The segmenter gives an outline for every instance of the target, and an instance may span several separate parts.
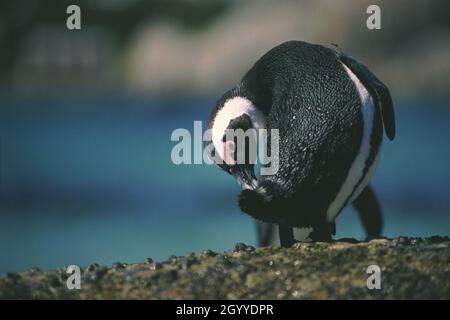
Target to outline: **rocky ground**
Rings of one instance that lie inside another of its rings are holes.
[[[135,264],[115,263],[110,268],[93,264],[82,269],[81,290],[69,290],[66,285],[67,275],[64,268],[52,271],[42,271],[35,269],[22,273],[9,273],[0,277],[0,298],[5,299],[209,299],[408,299],[450,299],[450,241],[448,237],[433,236],[428,238],[414,238],[378,239],[367,242],[345,239],[331,243],[297,243],[291,248],[267,247],[257,249],[238,242],[235,249],[220,254],[207,250],[200,254],[189,254],[183,257],[172,257],[161,263],[148,258],[142,263]],[[367,267],[375,264],[381,268],[381,290],[368,290],[366,285],[368,276]]]

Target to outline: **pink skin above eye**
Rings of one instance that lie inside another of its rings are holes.
[[[224,160],[226,164],[231,166],[236,164],[236,162],[233,155],[235,150],[235,146],[234,142],[230,141],[227,142],[223,144],[223,148]]]

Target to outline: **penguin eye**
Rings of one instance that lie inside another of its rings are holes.
[[[223,143],[223,150],[224,160],[226,164],[232,166],[236,164],[235,153],[236,149],[236,145],[234,141],[229,140]]]

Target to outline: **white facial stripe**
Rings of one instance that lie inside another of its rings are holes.
[[[224,159],[223,149],[224,150],[222,139],[228,126],[230,121],[243,115],[243,114],[247,114],[250,118],[255,129],[260,129],[265,128],[265,120],[264,116],[248,99],[241,97],[235,97],[226,101],[221,109],[217,113],[212,126],[212,140],[215,148],[221,158]]]
[[[370,143],[373,126],[375,107],[368,91],[352,71],[342,63],[347,73],[355,85],[361,100],[363,117],[363,135],[359,151],[351,166],[343,185],[341,187],[336,197],[327,210],[327,222],[332,222],[346,201],[350,196],[354,188],[363,175],[366,161],[368,159],[370,152]],[[354,200],[368,183],[375,170],[377,161],[374,161],[366,176],[363,180],[350,200]]]

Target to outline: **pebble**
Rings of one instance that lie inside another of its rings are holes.
[[[170,264],[176,264],[178,260],[178,257],[174,255],[170,255],[172,256],[169,256],[168,260]]]
[[[90,279],[95,280],[101,278],[108,272],[108,268],[104,267],[100,267],[90,273],[89,275]]]
[[[117,262],[112,264],[112,269],[116,270],[125,269],[127,265],[126,263]]]
[[[86,268],[86,271],[91,272],[96,270],[100,267],[99,264],[95,263],[90,265]]]
[[[159,269],[161,266],[161,264],[156,262],[153,262],[149,264],[149,269],[153,271]]]
[[[424,242],[422,238],[414,238],[412,239],[411,240],[411,244],[415,246],[422,244]]]
[[[292,292],[292,296],[295,298],[301,297],[300,296],[300,291],[296,290]]]
[[[295,260],[297,261],[294,261],[293,265],[294,267],[298,267],[302,265],[302,261],[299,260]]]
[[[213,257],[217,255],[218,254],[213,251],[209,249],[208,249],[204,251],[203,251],[202,255],[206,257]]]
[[[188,259],[184,257],[183,257],[179,259],[179,265],[181,268],[181,269],[185,270],[189,268],[192,264],[189,260],[190,259]]]
[[[246,251],[248,252],[252,252],[256,250],[255,247],[254,247],[250,245],[248,247],[247,245]]]
[[[410,245],[411,243],[408,237],[401,236],[394,239],[393,239],[392,243],[394,246],[403,245]]]
[[[311,242],[297,242],[293,244],[292,248],[296,249],[305,248],[313,246],[313,243]]]
[[[247,245],[241,242],[237,242],[239,243],[236,243],[234,251],[235,252],[245,251],[247,249]]]

